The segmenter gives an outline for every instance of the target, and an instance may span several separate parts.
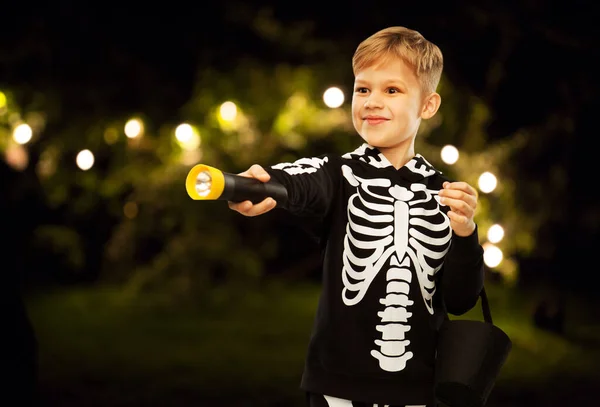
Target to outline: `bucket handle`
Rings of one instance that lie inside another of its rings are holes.
[[[493,324],[491,313],[487,296],[485,289],[485,287],[482,287],[482,289],[480,293],[481,300],[481,304],[483,315],[485,321],[491,324]]]

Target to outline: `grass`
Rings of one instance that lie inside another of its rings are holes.
[[[225,396],[234,404],[247,405],[249,398],[256,397],[262,400],[251,405],[270,405],[279,400],[293,403],[303,401],[297,389],[317,295],[314,289],[299,288],[287,297],[272,288],[264,293],[218,293],[213,300],[184,305],[167,305],[169,300],[153,295],[129,298],[119,291],[109,289],[63,290],[37,296],[29,301],[28,308],[39,342],[41,383],[50,400],[60,400],[61,405],[111,406],[118,405],[169,405],[178,398],[182,399],[181,405],[206,405]]]
[[[54,406],[213,406],[225,401],[227,406],[303,406],[303,396],[298,386],[320,288],[308,285],[285,287],[275,283],[258,290],[223,289],[197,301],[172,303],[173,298],[157,294],[133,296],[122,290],[110,288],[66,289],[45,292],[28,298],[28,309],[39,343],[40,383],[44,397]],[[536,329],[531,323],[526,296],[492,286],[487,288],[495,323],[512,338],[513,348],[492,395],[510,394],[511,389],[527,389],[532,392],[547,392],[550,383],[566,383],[559,378],[569,377],[584,380],[595,372],[594,362],[600,360],[600,328],[581,316],[586,304],[573,302],[570,313],[570,332],[577,332],[577,338],[586,338],[585,344]],[[460,318],[482,319],[479,306]]]

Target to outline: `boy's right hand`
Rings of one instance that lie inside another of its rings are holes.
[[[250,200],[236,203],[228,201],[229,208],[236,211],[245,216],[251,217],[263,214],[275,208],[276,202],[272,197],[268,197],[259,203],[253,204]],[[270,175],[260,165],[254,164],[247,170],[237,175],[257,179],[263,182],[268,182],[270,179]]]

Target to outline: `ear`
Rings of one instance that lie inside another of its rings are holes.
[[[421,114],[422,119],[428,119],[434,116],[438,110],[440,106],[441,102],[441,97],[438,93],[434,92],[425,98]]]

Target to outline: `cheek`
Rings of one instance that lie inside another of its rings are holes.
[[[361,124],[359,119],[357,117],[353,115],[352,118],[353,128],[354,126],[355,130],[359,131],[360,129]]]
[[[360,130],[361,123],[360,116],[360,108],[356,107],[354,103],[352,105],[352,112],[351,117],[354,128],[358,131]]]
[[[354,100],[352,101],[352,105],[351,107],[353,120],[360,117],[360,105]]]

